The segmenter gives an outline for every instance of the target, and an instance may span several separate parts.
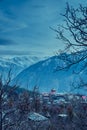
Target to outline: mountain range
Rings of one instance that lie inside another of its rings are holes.
[[[6,57],[0,57],[0,74],[2,75],[3,79],[7,79],[8,74],[11,68],[11,78],[13,79],[15,77],[22,71],[26,68],[35,63],[36,63],[42,59],[45,59],[47,57],[43,57],[29,56],[18,56],[14,57],[8,57],[10,58]]]
[[[15,84],[19,86],[27,89],[28,88],[29,90],[33,90],[36,85],[38,87],[40,92],[50,92],[51,89],[54,88],[59,92],[66,93],[66,92],[71,93],[71,92],[76,93],[85,94],[87,95],[87,86],[81,87],[83,81],[83,79],[85,83],[86,82],[87,72],[87,68],[83,69],[81,69],[82,65],[83,67],[85,63],[84,61],[78,62],[80,63],[75,64],[69,68],[68,69],[58,70],[55,69],[59,67],[57,66],[63,66],[65,65],[65,61],[60,59],[58,56],[54,56],[45,60],[39,61],[39,62],[32,65],[25,69],[16,76],[11,83],[13,85]]]

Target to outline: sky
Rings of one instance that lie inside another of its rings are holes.
[[[67,1],[71,4],[69,5],[77,6],[81,3],[87,3],[86,0],[4,0],[0,0],[0,55],[5,56],[3,55],[10,56],[21,55],[19,56],[25,55],[44,56],[50,56],[55,54],[58,50],[63,48],[64,46],[64,44],[56,38],[56,34],[52,29],[51,31],[50,27],[55,28],[57,28],[57,25],[61,24],[62,21],[63,23],[63,19],[60,14],[62,12],[64,12],[66,4]]]

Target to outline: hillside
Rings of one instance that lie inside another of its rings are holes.
[[[40,91],[43,92],[48,92],[53,88],[54,88],[58,91],[56,92],[72,92],[83,93],[87,94],[87,91],[85,85],[84,88],[78,89],[72,89],[75,87],[79,87],[80,83],[80,81],[79,76],[84,79],[85,82],[86,80],[86,69],[82,70],[79,74],[79,75],[73,72],[75,71],[79,71],[81,68],[81,67],[84,63],[84,61],[74,65],[68,69],[66,70],[59,71],[55,71],[56,67],[59,66],[63,65],[66,63],[60,59],[59,60],[57,56],[53,56],[53,57],[46,59],[48,60],[41,61],[33,65],[32,65],[26,69],[21,72],[12,82],[11,84],[16,84],[24,88],[28,88],[29,90],[33,90],[33,89],[35,85],[38,86]]]

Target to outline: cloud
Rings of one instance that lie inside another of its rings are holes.
[[[45,54],[48,54],[53,52],[58,49],[63,48],[59,41],[57,41],[56,37],[56,33],[49,29],[49,26],[56,28],[58,23],[59,24],[60,24],[62,19],[60,15],[59,14],[65,11],[65,4],[67,0],[60,0],[62,1],[54,0],[36,0],[1,0],[4,2],[0,2],[0,49],[2,48],[4,50],[0,50],[0,53],[2,55],[6,54],[7,55],[26,55],[31,53],[32,56],[32,54],[41,55],[41,52]],[[72,0],[70,2],[71,5],[73,3],[74,7],[75,6],[77,5],[74,3],[79,3]],[[36,52],[31,52],[32,49],[32,51],[34,50]],[[12,46],[16,45],[15,46],[15,47]]]
[[[0,9],[0,23],[3,22],[8,22],[13,21],[8,17],[7,17],[5,13]]]
[[[43,55],[43,52],[30,51],[25,51],[13,50],[0,50],[0,55],[7,55],[5,56],[9,55],[13,56],[12,55],[14,56],[15,55],[21,55],[19,56],[26,55],[37,55],[35,54],[39,55]]]
[[[24,29],[27,28],[28,28],[28,24],[24,23],[18,23],[16,24],[17,23],[13,24],[15,26],[9,25],[12,27],[10,28],[11,27],[3,28],[1,31],[1,33],[11,32]]]
[[[33,8],[39,8],[37,9],[44,8],[46,7],[43,5],[32,5]]]
[[[30,53],[28,52],[22,51],[10,50],[0,50],[0,55],[26,55]]]
[[[0,45],[2,46],[6,46],[14,44],[15,46],[15,42],[12,40],[8,39],[0,38]]]

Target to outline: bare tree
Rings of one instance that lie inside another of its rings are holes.
[[[58,58],[63,61],[63,65],[59,66],[57,66],[56,71],[60,70],[64,70],[64,69],[66,70],[73,66],[74,65],[76,65],[81,64],[79,70],[78,69],[73,70],[73,74],[74,73],[79,75],[80,72],[85,71],[86,71],[87,67],[87,6],[84,6],[80,4],[78,8],[74,8],[73,6],[70,6],[67,2],[65,12],[64,14],[61,14],[64,19],[64,24],[62,25],[58,25],[58,28],[56,29],[50,28],[53,30],[57,33],[57,38],[62,41],[65,45],[64,51],[63,49],[59,54]],[[80,78],[81,80],[79,80],[83,82],[80,84],[85,84],[86,86],[87,82],[86,84],[83,79],[81,79],[81,76]]]
[[[84,72],[86,77],[87,73],[87,6],[84,6],[80,4],[78,8],[74,8],[73,6],[70,6],[67,2],[65,12],[64,14],[60,14],[62,15],[64,19],[64,23],[63,25],[59,25],[57,29],[50,28],[53,30],[57,33],[57,38],[62,41],[65,45],[64,51],[63,49],[60,53],[59,52],[58,58],[63,61],[63,64],[57,67],[55,71],[65,70],[69,69],[74,66],[75,70],[74,68],[73,73],[77,74],[79,79],[79,82],[72,82],[73,89],[78,89],[84,87],[86,87],[87,88],[87,82],[80,74]],[[81,130],[79,129],[83,130],[87,129],[87,126],[85,121],[87,109],[85,109],[85,114],[81,109],[81,105],[83,110],[84,106],[80,101],[79,105],[78,103],[77,116],[74,122],[72,122],[73,127],[74,126],[76,125],[76,127],[74,128]],[[79,66],[79,69],[76,69],[76,66]],[[87,103],[84,103],[86,107],[87,107]],[[87,89],[85,90],[87,91]]]
[[[85,7],[81,5],[79,5],[79,7],[75,9],[75,8],[71,6],[67,3],[66,6],[65,14],[61,14],[64,18],[65,23],[65,27],[64,25],[60,25],[59,24],[58,29],[54,29],[57,33],[57,38],[63,40],[63,42],[65,42],[67,46],[67,49],[74,48],[74,49],[78,49],[78,47],[83,48],[85,47],[86,50],[87,46],[87,9],[86,5]],[[67,34],[70,34],[71,38],[70,36],[68,39]],[[65,33],[66,32],[68,33]]]
[[[16,107],[14,107],[14,100],[11,100],[10,96],[11,96],[17,87],[16,85],[12,87],[9,86],[9,84],[11,81],[11,75],[12,70],[10,67],[7,78],[4,82],[3,79],[3,77],[1,73],[0,80],[0,130],[3,130],[4,127],[4,130],[8,128],[8,126],[13,126],[14,122],[11,122],[12,116],[10,115],[14,114],[15,110],[16,112]]]
[[[64,14],[60,14],[63,16],[64,20],[64,25],[58,25],[58,28],[56,29],[50,28],[53,30],[57,33],[57,37],[60,41],[61,39],[65,45],[65,49],[62,51],[60,52],[63,54],[61,58],[63,58],[63,60],[68,60],[69,64],[70,67],[72,64],[76,64],[77,62],[81,62],[83,60],[87,58],[87,7],[80,4],[78,8],[75,9],[75,8],[71,6],[67,3],[66,5],[66,9]],[[64,55],[65,52],[68,52],[72,54],[73,56],[73,60],[72,58],[71,60],[69,55]],[[79,54],[82,57],[78,57]]]

